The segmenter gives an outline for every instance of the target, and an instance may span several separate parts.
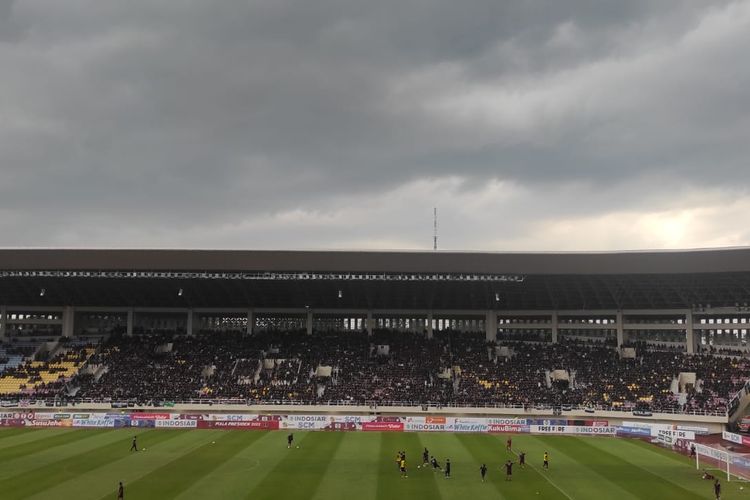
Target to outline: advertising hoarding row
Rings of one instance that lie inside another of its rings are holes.
[[[29,411],[0,413],[0,426],[26,427],[120,428],[125,427],[171,429],[213,429],[274,430],[278,429],[303,430],[401,432],[499,433],[576,434],[587,435],[616,435],[616,428],[601,420],[582,420],[429,416],[386,416],[307,414],[275,415],[207,413],[199,414],[123,412],[117,413],[58,413]]]

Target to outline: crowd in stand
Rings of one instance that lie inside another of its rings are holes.
[[[164,332],[129,336],[114,334],[88,361],[89,369],[74,379],[75,397],[101,400],[153,403],[202,399],[219,400],[237,399],[250,403],[281,402],[375,404],[397,403],[477,406],[508,405],[521,407],[574,405],[625,409],[644,406],[656,411],[725,411],[730,399],[750,377],[749,359],[707,354],[690,355],[667,348],[657,350],[640,343],[629,344],[636,356],[624,356],[622,351],[600,341],[564,339],[559,343],[511,341],[485,342],[484,333],[436,331],[430,340],[423,334],[381,330],[368,337],[365,332],[318,332],[308,336],[304,331],[260,332],[248,337],[241,332],[201,332],[194,336]],[[695,373],[697,382],[684,384],[676,390],[679,373]]]
[[[5,352],[17,355],[27,355],[25,361],[13,366],[7,366],[0,372],[0,393],[4,386],[3,381],[14,380],[20,381],[18,388],[22,391],[32,391],[39,396],[54,396],[61,392],[67,381],[77,372],[77,368],[85,362],[95,348],[93,344],[84,342],[69,346],[61,342],[59,351],[52,357],[48,351],[40,351],[34,354],[34,347],[12,348],[5,348]]]

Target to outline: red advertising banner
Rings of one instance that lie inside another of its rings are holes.
[[[25,425],[25,421],[23,419],[13,418],[3,418],[5,419],[0,419],[0,426],[9,427],[22,427]]]
[[[172,418],[172,414],[168,413],[133,413],[129,415],[131,420],[159,420],[168,419]]]
[[[362,431],[379,431],[400,432],[404,430],[404,424],[400,422],[362,422]]]

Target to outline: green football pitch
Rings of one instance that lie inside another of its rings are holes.
[[[393,499],[583,499],[623,499],[684,500],[713,498],[712,482],[701,479],[691,460],[640,441],[606,438],[513,435],[513,449],[527,452],[527,468],[514,467],[512,482],[507,482],[501,464],[514,456],[505,450],[505,435],[414,433],[321,432],[295,432],[295,448],[286,449],[286,432],[203,430],[145,430],[4,429],[0,431],[0,498],[7,500],[24,498],[43,499],[115,499],[118,481],[125,484],[125,499],[352,499],[356,500]],[[417,468],[424,446],[442,463],[449,457],[453,465],[450,480],[428,468]],[[739,482],[727,483],[722,476],[723,499],[750,498],[750,487],[741,490]],[[407,452],[408,478],[401,479],[395,463],[395,453],[401,449]],[[541,470],[542,452],[550,452],[550,471]],[[484,462],[489,468],[487,481],[482,484],[478,467]],[[136,434],[142,451],[129,452],[132,436]]]

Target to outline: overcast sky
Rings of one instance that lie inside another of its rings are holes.
[[[0,246],[255,248],[311,248],[431,249],[433,207],[439,208],[439,248],[467,250],[603,250],[750,245],[750,1],[664,0],[376,0],[0,0]]]

